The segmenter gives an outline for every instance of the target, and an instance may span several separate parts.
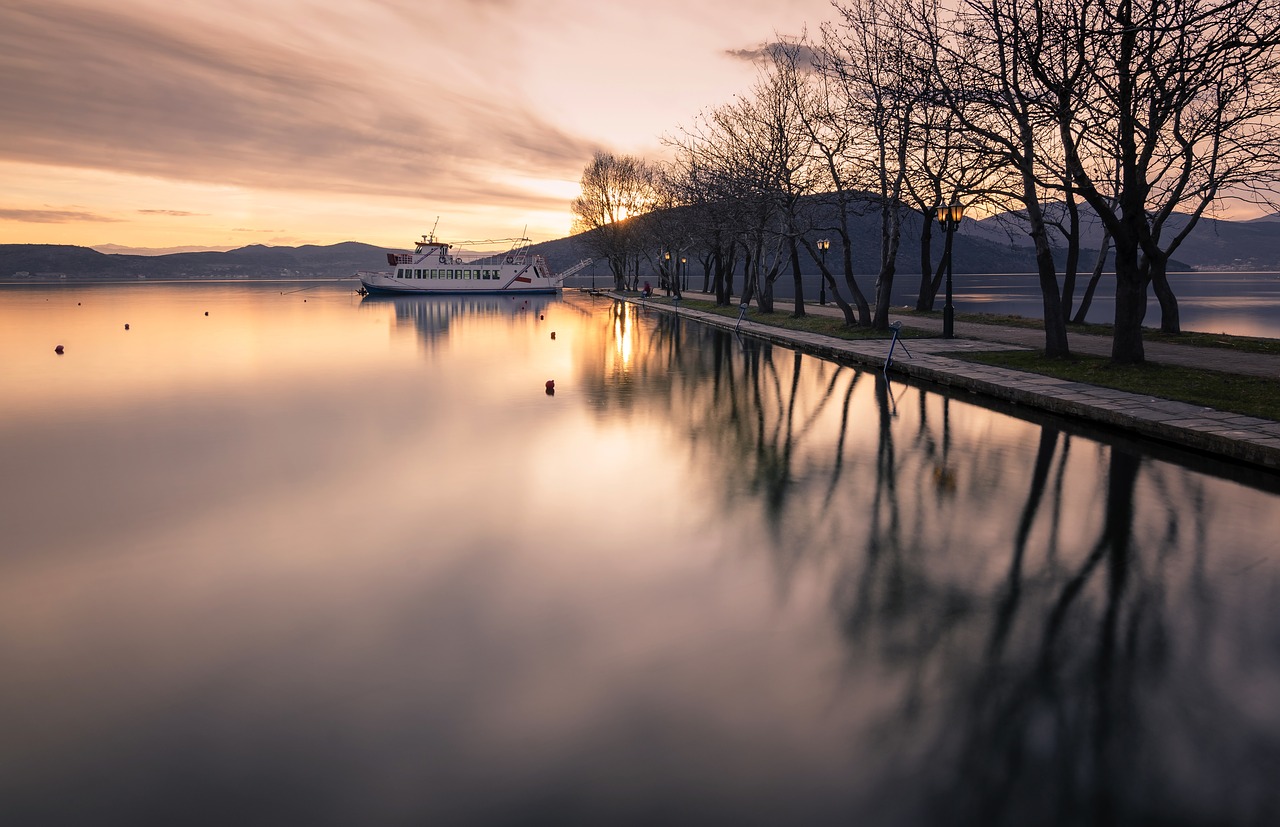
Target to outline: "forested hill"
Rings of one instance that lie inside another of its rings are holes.
[[[346,242],[334,245],[293,247],[253,245],[225,252],[191,252],[152,256],[101,253],[89,248],[64,245],[0,244],[0,281],[46,281],[59,278],[106,280],[149,278],[351,278],[357,270],[385,268],[385,248],[356,242]],[[1229,221],[1204,217],[1175,254],[1169,269],[1280,271],[1280,216],[1250,221]],[[1023,225],[1007,214],[978,221],[966,219],[954,240],[954,271],[960,273],[1028,273],[1036,269],[1031,244]],[[873,274],[879,269],[879,218],[869,215],[853,219],[853,264],[857,274]],[[534,245],[557,271],[592,255],[578,235]],[[921,217],[913,213],[905,223],[897,264],[899,274],[919,274]],[[1091,271],[1103,235],[1095,220],[1083,224],[1080,270]],[[830,231],[810,234],[831,239],[828,263],[833,266],[841,260],[838,236]],[[702,276],[695,250],[689,250],[690,274]],[[940,233],[934,232],[932,262],[936,265],[942,246]],[[802,253],[801,267],[808,273],[817,269]],[[1183,226],[1175,215],[1168,229],[1170,234]],[[609,279],[603,261],[596,269],[600,278]],[[652,273],[652,264],[642,262],[642,273]]]
[[[45,280],[62,278],[113,280],[147,278],[335,278],[354,276],[359,269],[379,269],[387,266],[384,248],[356,242],[345,242],[328,246],[274,247],[254,245],[225,252],[197,252],[150,256],[101,253],[89,248],[65,245],[0,245],[0,281]]]
[[[1280,271],[1280,215],[1243,222],[1202,218],[1170,260],[1169,270],[1241,270]],[[965,219],[956,235],[952,261],[956,273],[1034,273],[1037,259],[1025,224],[1010,215],[1000,215],[981,220]],[[877,214],[852,218],[850,232],[855,274],[872,274],[879,270],[879,226]],[[898,275],[920,274],[920,214],[912,214],[904,224],[897,263]],[[557,270],[592,256],[581,235],[535,245]],[[1097,220],[1083,222],[1079,269],[1087,273],[1093,269],[1102,241],[1102,227]],[[809,233],[811,242],[820,237],[831,239],[828,265],[841,261],[840,237],[830,232]],[[1051,239],[1060,270],[1065,259],[1065,243],[1056,232]],[[942,234],[934,229],[931,261],[935,267],[942,254]],[[1184,225],[1185,218],[1174,215],[1167,224],[1165,242]],[[801,270],[816,270],[805,254],[801,253]],[[701,266],[690,256],[691,274],[701,275]],[[607,270],[598,268],[598,273],[608,279]]]

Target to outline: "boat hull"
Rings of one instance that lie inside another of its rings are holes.
[[[518,279],[504,285],[501,281],[487,284],[482,282],[439,279],[402,279],[386,273],[374,273],[362,272],[358,274],[363,287],[370,293],[388,295],[455,295],[488,294],[553,294],[559,292],[559,284],[551,279],[533,278],[523,281]]]

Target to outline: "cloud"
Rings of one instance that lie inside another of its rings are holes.
[[[155,15],[139,4],[97,8],[65,0],[17,1],[0,29],[0,108],[7,114],[0,135],[0,157],[14,161],[107,169],[142,175],[240,186],[393,195],[428,193],[443,200],[483,197],[490,203],[530,203],[528,194],[505,185],[493,171],[496,166],[526,176],[576,176],[592,148],[512,101],[467,91],[466,72],[486,72],[485,60],[501,60],[500,53],[469,55],[464,42],[453,52],[432,53],[432,32],[388,31],[378,61],[364,62],[361,52],[326,47],[341,38],[346,20],[321,14],[295,17],[300,39],[286,42],[240,18],[199,26],[179,16]],[[393,67],[384,62],[407,59],[420,53],[422,67]],[[393,16],[404,26],[403,10]]]
[[[83,211],[69,210],[34,209],[8,209],[0,208],[0,220],[4,220],[25,223],[69,223],[84,222],[115,223],[122,220],[110,217]]]
[[[797,56],[797,64],[800,69],[807,71],[813,70],[817,57],[813,49],[807,45],[774,41],[759,44],[751,47],[725,50],[725,54],[736,59],[752,63],[764,63],[770,61],[775,50],[782,49],[795,49]]]
[[[137,213],[148,215],[160,215],[178,217],[200,217],[207,216],[207,213],[196,213],[178,210],[154,209],[138,209]]]

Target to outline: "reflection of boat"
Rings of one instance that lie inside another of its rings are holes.
[[[387,260],[392,269],[384,271],[361,271],[357,274],[365,288],[372,293],[416,294],[553,293],[558,290],[563,279],[590,263],[584,261],[559,276],[552,273],[543,256],[529,252],[530,240],[526,238],[492,240],[481,242],[460,242],[459,245],[511,244],[504,252],[490,253],[453,249],[454,245],[435,240],[434,232],[415,243],[414,253],[388,252]]]
[[[485,293],[473,295],[448,294],[444,295],[401,294],[373,292],[361,299],[361,305],[381,306],[393,306],[397,324],[412,324],[427,340],[447,335],[452,321],[467,318],[495,319],[513,319],[527,313],[537,319],[556,298],[548,295],[516,295]]]

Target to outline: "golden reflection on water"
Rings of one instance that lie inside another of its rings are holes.
[[[123,407],[188,394],[219,394],[244,382],[265,380],[288,382],[356,369],[387,353],[387,309],[370,323],[351,326],[351,309],[360,299],[350,289],[299,290],[295,284],[243,286],[239,291],[213,284],[142,284],[124,286],[68,286],[38,290],[8,288],[0,297],[0,352],[5,354],[0,376],[6,391],[5,412],[14,416],[54,416],[81,408]],[[412,349],[398,353],[405,361],[413,358]],[[55,345],[64,345],[64,355],[54,354]],[[257,300],[242,300],[246,290]]]

